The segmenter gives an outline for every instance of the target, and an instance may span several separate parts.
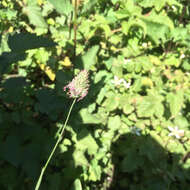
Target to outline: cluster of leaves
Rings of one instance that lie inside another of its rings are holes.
[[[49,167],[41,189],[65,189],[84,190],[131,189],[153,190],[160,189],[188,189],[190,160],[188,160],[188,150],[190,150],[190,116],[189,112],[190,98],[190,77],[189,38],[190,30],[188,1],[178,0],[164,0],[160,1],[148,0],[91,0],[77,1],[77,21],[76,16],[75,1],[61,0],[25,0],[21,1],[1,0],[0,5],[1,22],[0,27],[1,36],[0,93],[0,131],[0,164],[1,168],[0,177],[0,189],[32,189],[39,174],[42,163],[46,160],[58,134],[57,130],[61,127],[67,113],[70,102],[63,93],[63,87],[80,68],[90,70],[91,84],[89,94],[85,99],[78,103],[74,110],[59,150]],[[176,125],[183,132],[178,140],[175,136],[169,136],[168,126],[175,128]],[[77,34],[75,42],[76,26],[77,24]]]

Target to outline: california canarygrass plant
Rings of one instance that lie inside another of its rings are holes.
[[[69,84],[64,87],[64,91],[66,91],[68,88],[68,92],[67,93],[70,98],[74,98],[70,108],[66,119],[64,125],[60,131],[58,138],[55,145],[48,158],[45,164],[42,168],[41,172],[35,187],[35,190],[38,190],[40,186],[43,176],[48,165],[58,145],[62,139],[63,133],[69,119],[71,112],[76,101],[80,101],[81,100],[87,95],[89,87],[88,71],[86,70],[82,70]]]

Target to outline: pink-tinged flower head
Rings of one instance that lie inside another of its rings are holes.
[[[81,71],[80,71],[78,75],[67,85],[64,88],[64,90],[65,92],[68,87],[68,91],[67,94],[68,94],[70,98],[78,98],[78,101],[82,99],[86,96],[88,92],[89,86],[88,72],[87,70],[83,70]]]

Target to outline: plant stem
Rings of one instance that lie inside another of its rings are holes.
[[[74,9],[74,59],[75,61],[76,53],[77,39],[77,9],[78,5],[77,4],[77,0],[75,0]]]
[[[76,101],[76,97],[73,101],[68,113],[66,120],[63,127],[62,128],[56,143],[52,151],[51,152],[49,157],[41,171],[41,173],[37,182],[36,187],[35,185],[35,190],[38,190],[40,186],[44,173],[54,153],[59,143],[62,139],[62,137],[64,130],[66,126],[72,110],[74,105]]]

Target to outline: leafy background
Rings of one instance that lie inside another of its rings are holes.
[[[80,69],[86,69],[90,71],[91,86],[87,97],[75,106],[63,139],[56,153],[47,170],[41,189],[52,190],[70,189],[75,190],[104,190],[127,189],[150,190],[171,189],[189,189],[190,161],[189,157],[190,143],[190,116],[189,112],[190,106],[190,59],[189,55],[190,27],[189,2],[184,0],[163,0],[159,1],[149,0],[88,0],[78,1],[77,32],[77,44],[75,48],[74,35],[74,1],[62,0],[1,0],[0,5],[0,30],[1,34],[0,59],[0,159],[0,189],[5,190],[28,190],[33,189],[41,168],[52,148],[66,116],[71,102],[63,92],[63,88]],[[181,130],[185,130],[178,140],[175,136],[170,136],[169,126],[173,127],[177,126]],[[131,85],[126,87],[124,81]]]

